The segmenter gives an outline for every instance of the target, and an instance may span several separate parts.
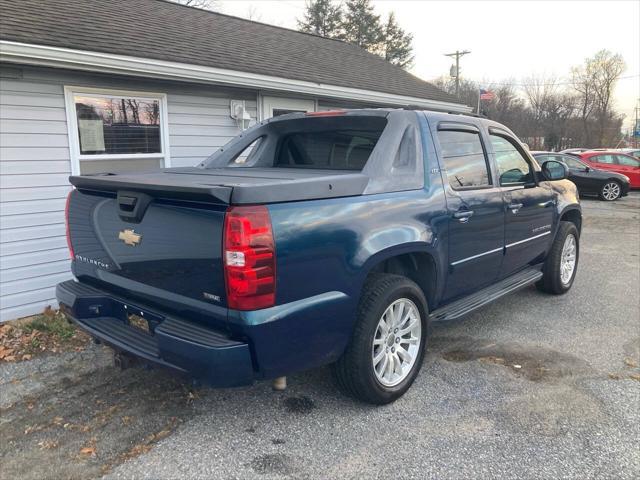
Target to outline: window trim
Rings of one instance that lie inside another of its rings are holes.
[[[161,159],[164,168],[171,167],[169,144],[167,94],[163,93],[143,91],[136,91],[105,88],[100,88],[64,85],[65,105],[72,175],[80,175],[80,161],[154,159]],[[161,151],[157,153],[119,154],[110,154],[84,155],[80,153],[80,143],[76,110],[75,106],[74,95],[83,95],[107,98],[116,96],[125,97],[134,97],[147,100],[160,100],[160,143]]]

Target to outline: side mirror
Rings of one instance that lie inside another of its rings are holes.
[[[543,163],[541,167],[542,173],[545,179],[551,181],[562,180],[568,178],[569,172],[568,167],[563,163],[558,161],[552,160],[548,160]]]

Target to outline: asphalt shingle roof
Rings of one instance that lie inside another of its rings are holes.
[[[18,42],[132,56],[235,70],[286,78],[375,91],[455,103],[459,103],[451,95],[372,54],[347,43],[208,11],[188,7],[162,0],[0,0],[0,39]]]

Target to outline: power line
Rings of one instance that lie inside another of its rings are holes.
[[[538,86],[542,87],[547,86],[562,86],[573,85],[573,82],[569,81],[556,82],[544,83],[536,84],[538,83],[528,83],[506,82],[481,81],[470,79],[465,80],[479,84],[485,84],[493,86],[502,86],[525,87],[533,87]],[[636,78],[640,77],[640,73],[635,75],[631,75],[619,77],[618,80],[624,80],[629,79]]]

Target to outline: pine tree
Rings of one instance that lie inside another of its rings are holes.
[[[380,21],[380,16],[375,14],[373,6],[369,0],[347,0],[345,4],[346,9],[342,26],[344,31],[344,40],[372,52],[378,52],[383,38],[383,28]]]
[[[391,12],[385,25],[383,31],[382,47],[381,49],[385,59],[391,63],[404,68],[410,67],[414,59],[412,45],[413,35],[404,31],[398,24],[395,18],[395,14]]]
[[[330,38],[340,38],[342,29],[342,16],[341,5],[335,5],[333,0],[309,0],[306,4],[306,8],[303,19],[298,21],[298,27],[301,31],[311,33]]]

